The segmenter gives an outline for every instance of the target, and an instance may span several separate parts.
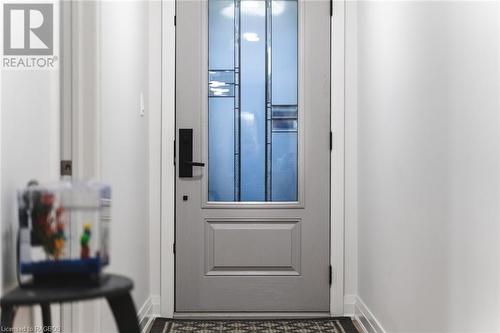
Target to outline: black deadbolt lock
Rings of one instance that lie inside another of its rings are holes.
[[[205,164],[200,162],[193,162],[193,129],[179,129],[179,177],[184,178],[190,178],[193,176],[192,171],[193,166],[205,167]]]

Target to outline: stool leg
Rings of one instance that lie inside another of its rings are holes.
[[[43,303],[41,304],[40,304],[42,312],[42,316],[43,326],[47,328],[47,329],[52,326],[51,321],[51,316],[50,303]]]
[[[7,330],[13,327],[14,318],[15,316],[16,310],[14,307],[10,306],[3,306],[1,312],[1,328],[2,332]]]
[[[140,333],[140,330],[136,310],[132,299],[129,293],[107,297],[107,300],[110,307],[114,316],[118,329],[120,333]]]

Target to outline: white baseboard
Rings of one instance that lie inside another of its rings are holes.
[[[362,300],[358,297],[355,297],[354,313],[354,317],[360,325],[365,333],[386,333],[385,330],[377,319]]]
[[[158,313],[155,308],[156,306],[155,302],[159,303],[159,299],[158,301],[155,296],[150,296],[144,303],[139,310],[137,315],[138,317],[139,323],[143,323],[145,320],[146,322],[142,329],[142,333],[144,333],[148,332],[154,320],[157,315],[155,314]],[[159,308],[159,304],[157,307]]]
[[[150,298],[149,296],[139,310],[137,315],[140,322],[141,321],[145,319],[145,318],[151,314],[152,306],[151,296]]]

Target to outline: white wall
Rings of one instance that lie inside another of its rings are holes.
[[[0,205],[1,219],[2,223],[0,240],[2,253],[1,262],[2,292],[17,284],[15,251],[16,233],[18,220],[16,191],[25,186],[29,180],[36,179],[42,182],[53,181],[59,179],[59,92],[58,71],[5,71],[1,73],[0,142],[1,198]],[[30,324],[27,310],[23,312],[16,319],[15,325],[22,326]]]
[[[88,2],[75,4],[73,47],[74,51],[74,78],[73,105],[75,113],[74,142],[75,176],[100,178],[113,186],[113,220],[111,246],[111,264],[107,271],[122,273],[132,278],[135,284],[133,295],[138,311],[150,296],[149,227],[149,154],[148,127],[149,123],[148,104],[149,91],[148,82],[148,3],[144,1],[102,2]],[[15,283],[14,236],[11,223],[16,223],[15,191],[29,180],[35,178],[41,181],[52,181],[59,178],[60,134],[60,76],[59,70],[46,71],[1,71],[0,145],[1,151],[0,167],[1,193],[0,210],[2,221],[2,266],[2,291]],[[93,332],[97,326],[104,332],[113,331],[115,325],[107,305],[102,301],[81,307],[74,317],[73,331]],[[143,91],[146,110],[145,116],[141,117],[139,111],[140,95]]]
[[[11,286],[16,282],[15,273],[14,244],[9,244],[13,232],[12,227],[17,226],[17,204],[16,191],[25,186],[29,180],[34,179],[41,181],[53,181],[59,179],[59,99],[59,90],[58,71],[3,71],[1,77],[2,96],[0,113],[1,119],[1,175],[2,239],[3,243],[2,254],[3,263],[2,284],[3,288]]]
[[[162,144],[162,100],[161,96],[162,92],[162,5],[161,1],[149,1],[148,15],[149,27],[149,40],[148,51],[149,79],[148,83],[149,87],[149,105],[148,110],[149,132],[149,211],[150,233],[149,237],[150,265],[150,281],[152,308],[152,314],[159,314],[161,311],[160,307],[161,287],[161,263],[163,265],[161,253],[161,234],[162,230],[161,223],[162,186],[161,165],[162,154],[167,152],[166,144]]]
[[[358,83],[358,113],[359,268],[359,296],[388,332],[500,332],[500,266],[498,258],[500,247],[500,106],[499,102],[500,54],[500,4],[493,2],[407,2],[362,2],[358,4]]]
[[[101,103],[100,108],[101,148],[100,159],[102,180],[111,184],[113,189],[113,218],[111,248],[111,264],[108,271],[121,273],[133,279],[135,285],[133,297],[138,310],[150,296],[149,253],[149,205],[148,120],[149,116],[148,107],[148,3],[144,1],[105,1],[101,3],[100,21],[100,82],[101,88],[100,97]],[[106,305],[101,331],[108,332],[116,326]],[[146,109],[144,117],[140,115],[140,95],[143,91]]]
[[[357,202],[358,198],[357,193],[357,181],[358,177],[357,160],[357,102],[357,66],[358,62],[357,53],[357,26],[356,3],[352,1],[348,1],[345,5],[345,22],[344,26],[345,40],[344,50],[345,56],[345,77],[344,88],[345,104],[344,108],[345,118],[344,122],[345,134],[345,167],[344,171],[345,191],[344,195],[345,205],[345,213],[344,220],[345,226],[344,239],[345,237],[344,280],[344,315],[354,315],[354,306],[358,289],[358,236],[357,223],[358,219]],[[335,80],[332,85],[336,85]]]
[[[17,284],[16,275],[16,259],[15,255],[16,237],[18,222],[16,191],[25,186],[29,180],[35,179],[41,182],[47,182],[59,179],[60,126],[59,103],[59,72],[57,68],[50,70],[0,70],[0,205],[1,235],[0,242],[1,250],[0,267],[1,275],[0,289],[1,293]],[[30,308],[23,308],[18,312],[14,325],[19,327],[33,324],[32,319]],[[54,1],[54,21],[55,27],[54,54],[58,55],[58,2]],[[53,307],[53,318],[56,323],[59,316],[57,308]]]
[[[159,2],[147,1],[78,1],[73,4],[72,26],[73,118],[74,176],[80,178],[96,178],[110,184],[113,190],[111,246],[111,264],[105,271],[126,275],[134,281],[133,298],[137,309],[143,316],[155,311],[150,306],[154,289],[160,279],[151,273],[151,262],[159,267],[159,256],[151,257],[152,250],[150,242],[150,220],[154,220],[159,211],[156,207],[160,199],[154,183],[157,164],[155,157],[150,155],[154,145],[160,145],[149,138],[155,138],[154,131],[148,131],[160,125],[161,113],[160,78],[155,82],[154,75],[160,77],[158,61],[161,56],[160,26],[151,23],[160,19]],[[71,330],[77,332],[116,332],[116,326],[106,301],[92,301],[74,307]],[[141,115],[140,100],[141,91],[144,99],[144,115]],[[158,51],[149,52],[150,43],[156,42]],[[148,72],[153,65],[158,65],[153,75]]]

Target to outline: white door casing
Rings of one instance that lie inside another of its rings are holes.
[[[162,0],[162,102],[161,119],[162,129],[156,140],[162,142],[162,151],[155,152],[161,159],[161,188],[162,196],[158,200],[161,207],[161,220],[156,222],[161,233],[161,243],[156,246],[152,243],[152,248],[161,247],[161,261],[158,266],[152,267],[152,273],[161,275],[160,283],[161,315],[167,317],[172,318],[174,314],[174,256],[173,252],[174,234],[174,179],[175,169],[173,163],[173,144],[175,136],[175,108],[174,103],[175,79],[175,49],[171,46],[175,45],[175,2],[170,0]],[[344,69],[345,1],[334,1],[331,27],[332,47],[332,61],[331,126],[333,134],[333,147],[331,169],[331,236],[331,262],[333,269],[333,283],[330,291],[331,295],[330,310],[331,315],[344,315],[344,158]]]

